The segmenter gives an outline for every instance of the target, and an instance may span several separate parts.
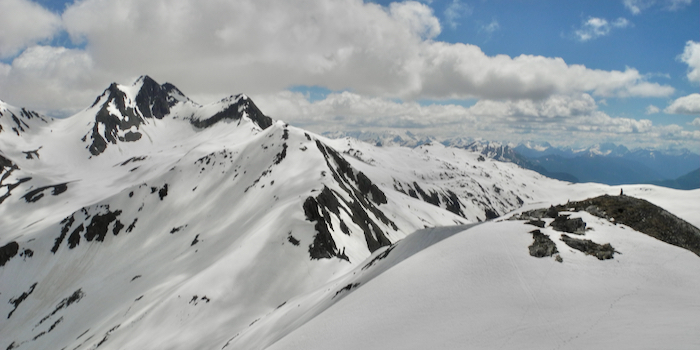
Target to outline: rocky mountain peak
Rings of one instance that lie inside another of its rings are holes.
[[[89,142],[87,148],[93,156],[103,153],[109,144],[116,144],[120,142],[132,142],[139,141],[142,136],[142,128],[144,124],[150,124],[149,120],[162,120],[169,116],[178,119],[187,120],[195,127],[200,129],[207,128],[223,120],[239,120],[246,116],[263,130],[272,125],[272,119],[264,115],[248,96],[241,94],[228,97],[214,104],[218,106],[218,112],[211,114],[210,110],[195,103],[187,97],[176,87],[170,83],[160,84],[149,76],[145,75],[140,77],[130,86],[121,85],[113,83],[96,99],[91,108],[98,108],[91,130],[82,138],[82,142]],[[174,115],[174,108],[181,103],[190,104],[187,115]]]
[[[211,116],[204,118],[194,118],[190,120],[191,124],[197,128],[207,128],[223,120],[239,120],[244,117],[248,118],[263,130],[269,128],[273,123],[273,119],[263,114],[260,110],[250,98],[242,93],[225,98],[218,102],[223,105],[222,109],[217,113]]]

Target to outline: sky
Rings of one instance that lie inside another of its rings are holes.
[[[57,117],[66,117],[90,105],[111,82],[130,84],[144,74],[161,83],[170,82],[202,105],[239,92],[249,95],[266,115],[312,131],[391,131],[443,138],[459,137],[507,142],[547,142],[559,146],[584,146],[611,141],[631,147],[686,148],[700,153],[700,9],[699,0],[621,0],[589,1],[531,0],[436,0],[414,1],[308,0],[281,1],[269,0],[0,0],[0,99],[12,105],[32,109]]]

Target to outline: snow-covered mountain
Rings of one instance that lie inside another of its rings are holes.
[[[379,146],[392,146],[415,147],[425,144],[438,142],[449,147],[468,149],[475,152],[480,152],[483,156],[506,162],[511,162],[549,177],[570,182],[596,182],[612,185],[642,183],[662,185],[682,189],[700,188],[700,180],[688,182],[683,179],[692,176],[690,173],[697,170],[700,163],[700,155],[693,153],[686,149],[669,149],[665,150],[641,149],[631,150],[624,146],[611,143],[596,144],[585,148],[555,147],[546,142],[527,142],[516,144],[465,138],[448,138],[444,139],[416,135],[409,132],[400,133],[392,131],[377,132],[361,131],[323,133],[326,137],[337,138],[351,137]]]
[[[437,140],[433,137],[421,137],[410,132],[411,131],[399,132],[390,130],[380,132],[368,131],[345,131],[325,132],[321,134],[324,136],[333,139],[337,139],[350,137],[355,139],[381,147],[390,147],[394,146],[409,147],[416,147],[434,142]]]
[[[499,162],[471,150],[452,148],[433,142],[414,147],[377,147],[351,138],[331,139],[267,118],[246,95],[236,95],[206,106],[197,104],[171,84],[160,84],[145,75],[130,85],[111,84],[90,107],[69,118],[56,120],[0,103],[0,302],[0,345],[7,349],[265,349],[278,341],[401,262],[396,256],[406,257],[479,222],[498,218],[524,207],[555,204],[620,191],[604,185],[574,185],[553,180],[510,163]],[[690,199],[699,197],[699,192],[678,192],[645,186],[624,189],[666,206],[663,195],[680,193]],[[422,236],[410,234],[419,229],[450,226]],[[477,227],[505,227],[513,223],[491,221]],[[411,245],[400,243],[406,237],[416,237]],[[528,250],[514,239],[512,248]]]

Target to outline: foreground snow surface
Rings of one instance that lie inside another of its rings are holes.
[[[619,253],[611,260],[601,261],[569,248],[558,239],[559,233],[548,228],[541,230],[556,242],[564,262],[560,263],[551,258],[534,258],[529,255],[527,247],[533,240],[527,232],[535,228],[520,221],[489,222],[466,230],[422,250],[416,254],[383,273],[268,349],[594,349],[696,349],[700,341],[698,330],[700,323],[700,258],[689,251],[669,245],[620,225],[615,225],[585,213],[574,213],[573,217],[582,217],[592,228],[585,237],[599,243],[611,243]],[[407,239],[401,243],[421,245],[421,241]]]

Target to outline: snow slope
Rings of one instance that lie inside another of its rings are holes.
[[[620,225],[616,225],[587,213],[574,213],[573,217],[581,217],[591,229],[585,234],[586,238],[601,243],[610,243],[619,253],[612,260],[600,261],[568,247],[558,239],[560,233],[549,228],[542,230],[553,239],[564,261],[560,263],[551,258],[533,258],[526,247],[533,242],[529,231],[535,228],[520,221],[489,222],[458,233],[430,247],[408,239],[399,243],[398,248],[407,245],[420,252],[389,269],[268,349],[390,349],[580,349],[603,348],[652,349],[695,349],[700,342],[697,326],[700,322],[700,279],[700,258],[689,251],[669,245]],[[696,213],[700,209],[696,200],[687,203]],[[659,190],[664,198],[668,191]]]
[[[171,84],[160,84],[144,76],[131,85],[113,84],[88,108],[68,119],[55,120],[4,104],[0,105],[0,299],[0,349],[264,349],[311,321],[347,296],[351,297],[417,257],[464,227],[427,230],[428,234],[411,235],[418,229],[473,224],[521,210],[619,192],[619,188],[594,184],[574,185],[545,178],[538,174],[467,151],[429,143],[416,148],[376,147],[351,139],[331,140],[266,117],[246,95],[233,96],[206,106],[197,105]],[[697,203],[698,192],[626,186],[625,193],[650,197],[666,206],[679,198]],[[490,221],[467,231],[492,227],[498,232],[503,224]],[[692,218],[696,208],[691,206],[679,215]]]

